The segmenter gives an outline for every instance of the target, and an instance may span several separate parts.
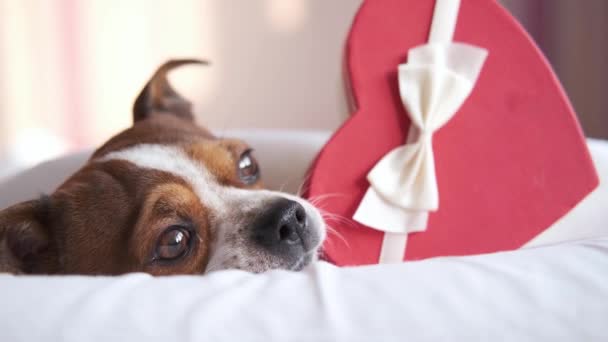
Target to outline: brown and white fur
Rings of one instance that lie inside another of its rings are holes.
[[[0,213],[0,272],[32,274],[120,274],[130,272],[146,272],[156,275],[183,274],[201,274],[224,269],[239,269],[258,272],[276,268],[299,270],[316,259],[317,251],[325,236],[325,225],[317,209],[305,200],[284,193],[264,190],[255,161],[247,144],[241,140],[218,138],[206,129],[195,124],[190,103],[176,93],[167,80],[167,72],[175,67],[189,63],[203,63],[196,60],[177,60],[167,62],[157,70],[136,100],[133,110],[134,125],[113,137],[96,151],[84,167],[70,177],[52,194],[10,207]]]

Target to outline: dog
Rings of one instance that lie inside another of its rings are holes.
[[[70,177],[51,194],[10,207],[0,212],[0,271],[18,274],[71,274],[116,275],[131,272],[145,272],[155,275],[202,274],[225,269],[238,269],[254,272],[262,272],[272,269],[300,270],[317,259],[318,251],[326,234],[326,227],[320,212],[308,201],[288,194],[263,189],[260,170],[251,147],[241,140],[218,138],[207,129],[195,124],[190,102],[175,91],[167,79],[168,71],[185,64],[207,64],[200,60],[171,60],[159,67],[138,96],[133,107],[133,125],[110,139],[97,150],[82,168]]]

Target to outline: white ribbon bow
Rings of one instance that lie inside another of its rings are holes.
[[[367,177],[374,189],[386,200],[396,206],[406,209],[433,211],[438,209],[438,193],[436,181],[432,140],[433,134],[453,117],[471,92],[486,55],[485,50],[466,44],[451,43],[453,44],[429,44],[410,50],[408,54],[408,63],[399,66],[399,87],[401,99],[410,117],[412,125],[416,127],[418,132],[416,141],[394,149],[382,158],[369,173]]]
[[[458,12],[459,0],[437,0],[431,31],[430,43],[408,50],[408,63],[399,65],[398,72],[399,89],[402,102],[411,120],[411,125],[407,143],[390,151],[374,166],[367,176],[370,186],[355,214],[354,219],[366,225],[386,232],[381,253],[380,262],[402,261],[404,255],[407,233],[425,230],[429,211],[436,211],[439,206],[439,193],[436,180],[432,141],[434,133],[452,118],[472,91],[487,55],[487,50],[472,45],[451,42]]]

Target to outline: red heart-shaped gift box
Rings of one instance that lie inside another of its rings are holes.
[[[570,210],[598,185],[598,179],[574,111],[558,80],[541,52],[519,24],[494,0],[462,0],[453,41],[468,43],[487,49],[489,54],[473,91],[453,119],[435,133],[433,143],[438,187],[441,195],[439,209],[430,214],[426,231],[409,235],[404,259],[413,260],[437,256],[478,254],[518,248],[546,229]],[[406,141],[410,122],[400,99],[397,78],[397,65],[406,61],[408,49],[427,42],[435,0],[366,0],[356,16],[347,42],[346,63],[356,109],[352,116],[333,136],[319,154],[310,171],[305,197],[320,198],[320,208],[343,219],[328,222],[335,232],[330,232],[324,248],[327,259],[339,265],[377,264],[384,233],[353,221],[352,217],[369,185],[365,175],[385,154]]]

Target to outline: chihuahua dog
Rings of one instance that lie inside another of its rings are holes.
[[[130,272],[145,272],[155,275],[186,274],[204,274],[215,270],[236,269],[259,272],[277,268],[299,270],[316,259],[319,246],[325,237],[325,224],[318,210],[307,201],[285,193],[263,190],[260,169],[250,147],[242,140],[217,138],[208,130],[195,124],[190,104],[171,87],[166,74],[173,68],[190,63],[205,64],[198,60],[173,60],[162,65],[151,78],[135,101],[132,127],[116,135],[94,152],[88,162],[50,195],[16,205],[0,212],[0,272],[28,274],[96,274],[115,275]]]

